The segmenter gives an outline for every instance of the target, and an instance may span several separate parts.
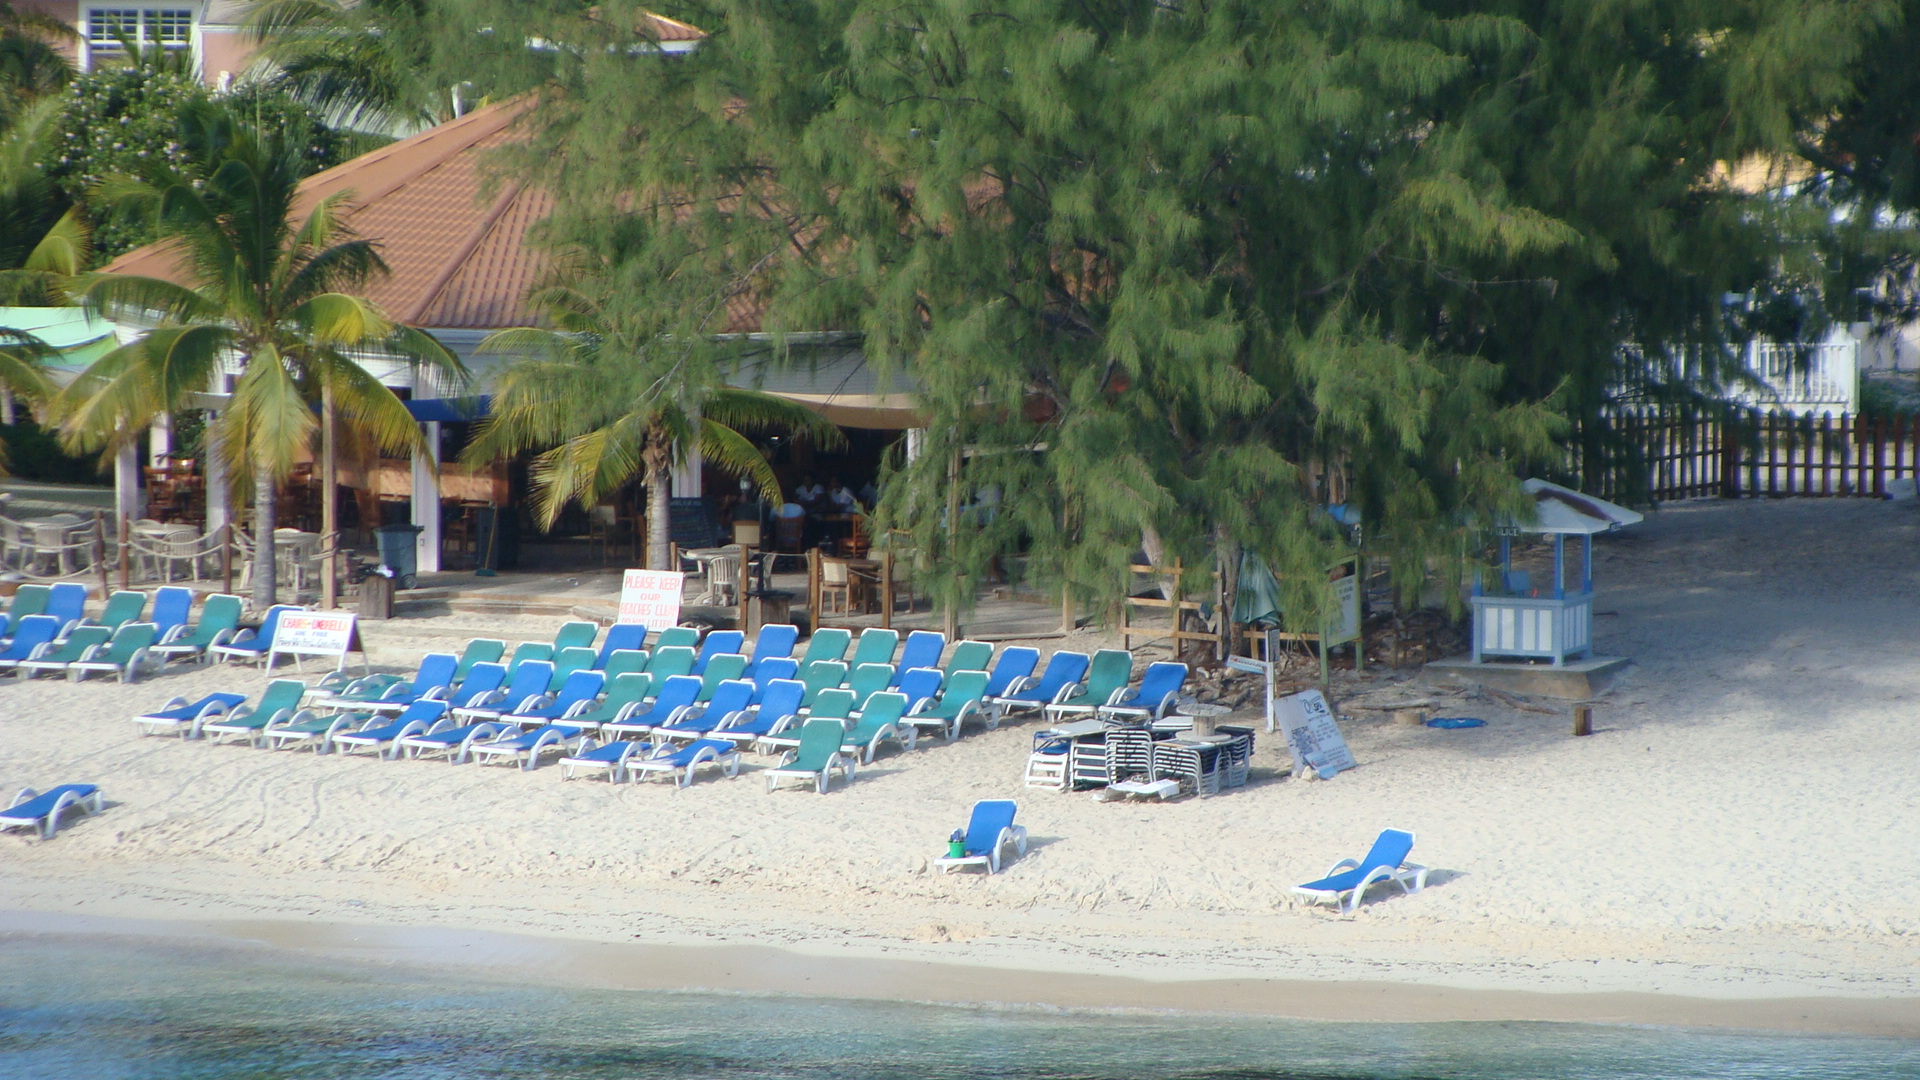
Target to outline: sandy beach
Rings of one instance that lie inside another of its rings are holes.
[[[209,933],[324,951],[450,961],[477,940],[490,965],[624,984],[808,991],[818,970],[820,993],[1204,1008],[1308,1015],[1590,1018],[1920,1034],[1920,903],[1907,862],[1920,805],[1912,727],[1920,683],[1913,642],[1920,619],[1920,503],[1810,500],[1672,505],[1597,548],[1598,651],[1635,660],[1598,706],[1594,736],[1571,739],[1564,707],[1430,691],[1414,670],[1338,680],[1335,701],[1400,685],[1488,723],[1466,732],[1400,727],[1367,710],[1342,725],[1362,767],[1325,782],[1282,778],[1283,744],[1263,734],[1247,789],[1165,805],[1108,804],[1020,785],[1034,721],[884,757],[846,789],[766,792],[753,763],[735,780],[703,779],[691,789],[560,779],[560,772],[266,751],[142,736],[127,718],[172,696],[263,687],[261,673],[222,667],[173,671],[137,684],[0,683],[0,786],[101,783],[110,809],[45,843],[0,836],[0,933]],[[1352,917],[1289,902],[1288,889],[1355,855],[1386,825],[1414,829],[1433,884],[1411,898],[1381,892]],[[1034,849],[1000,876],[935,875],[927,865],[975,799],[1016,797]],[[428,648],[456,648],[468,637],[549,638],[560,619],[448,616],[366,626],[375,667],[406,669]],[[1094,648],[1104,637],[1087,632],[1042,647]]]

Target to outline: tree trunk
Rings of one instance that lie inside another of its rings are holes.
[[[254,512],[255,552],[252,567],[252,603],[256,612],[264,612],[276,602],[277,571],[275,541],[276,486],[271,467],[267,462],[256,462],[254,481]]]
[[[329,610],[337,605],[336,586],[337,510],[336,506],[337,458],[335,435],[333,388],[328,384],[323,386],[322,401],[322,549],[325,553],[322,569],[321,606]]]
[[[670,512],[670,471],[663,466],[649,470],[647,477],[647,568],[653,570],[675,570],[670,564],[671,519]]]

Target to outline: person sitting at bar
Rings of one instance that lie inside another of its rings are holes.
[[[850,488],[837,477],[834,477],[827,496],[834,513],[850,514],[857,512],[859,507],[857,498]]]

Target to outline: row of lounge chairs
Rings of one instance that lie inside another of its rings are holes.
[[[112,594],[96,617],[85,616],[86,587],[68,581],[51,585],[21,584],[0,624],[0,671],[22,680],[42,674],[62,674],[74,682],[95,674],[112,675],[127,683],[174,660],[200,659],[229,645],[242,630],[237,629],[243,605],[237,596],[215,595],[205,600],[198,623],[190,620],[195,595],[188,588],[163,587],[153,595],[150,615],[148,594],[130,589]]]

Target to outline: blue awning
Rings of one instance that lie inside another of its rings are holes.
[[[475,397],[450,399],[438,398],[408,400],[404,403],[415,419],[421,422],[461,422],[477,420],[486,416],[490,408],[490,396],[483,395]]]

